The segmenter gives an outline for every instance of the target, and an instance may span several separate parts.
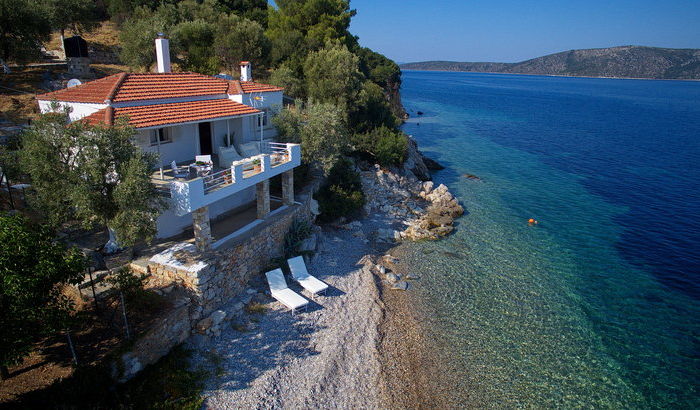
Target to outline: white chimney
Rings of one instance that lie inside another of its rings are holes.
[[[241,72],[240,80],[243,81],[252,81],[252,70],[251,63],[247,61],[242,61],[240,64],[240,74]]]
[[[161,33],[159,33],[155,41],[157,60],[157,72],[162,73],[171,72],[171,68],[169,46],[169,40]]]

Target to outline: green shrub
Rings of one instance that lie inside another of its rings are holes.
[[[393,131],[387,128],[383,127],[377,130],[377,137],[375,149],[375,154],[378,162],[383,166],[396,166],[401,165],[405,161],[408,145],[408,140],[405,134],[400,131]]]
[[[341,160],[332,167],[326,182],[316,194],[315,198],[319,203],[319,208],[320,212],[319,219],[322,222],[329,222],[342,217],[351,217],[361,209],[365,202],[364,194],[362,188],[360,176],[355,170],[352,163],[346,159]]]
[[[295,219],[291,224],[289,230],[285,236],[284,241],[284,248],[285,258],[289,258],[298,255],[297,250],[302,241],[309,237],[313,231],[311,225],[308,221],[301,219]]]
[[[366,133],[356,134],[353,138],[353,143],[356,151],[370,154],[379,164],[386,167],[391,166],[399,166],[405,161],[408,147],[408,140],[406,135],[402,132],[388,127],[383,126]]]
[[[146,278],[146,275],[136,275],[129,269],[124,267],[111,274],[106,278],[106,282],[112,285],[116,289],[122,292],[127,296],[130,296],[139,292],[143,289],[144,282]]]

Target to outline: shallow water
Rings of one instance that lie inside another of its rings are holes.
[[[471,403],[504,406],[662,407],[699,407],[700,371],[700,83],[632,80],[618,80],[406,71],[402,91],[404,104],[412,116],[403,129],[416,137],[422,150],[448,167],[434,176],[460,198],[468,213],[460,220],[456,234],[441,242],[402,245],[405,260],[420,277],[414,293],[431,307],[430,325],[459,387],[454,391]],[[532,228],[526,223],[531,216],[541,222]],[[465,178],[464,174],[478,175],[480,182]]]

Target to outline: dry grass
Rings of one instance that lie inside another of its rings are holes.
[[[264,304],[257,302],[252,302],[245,306],[245,311],[250,314],[263,314],[267,312],[268,308]]]
[[[119,31],[117,26],[111,21],[103,21],[97,28],[90,32],[80,33],[74,33],[68,30],[64,33],[66,38],[74,35],[79,34],[89,43],[101,46],[105,48],[110,47],[117,47],[120,45],[119,38]],[[47,50],[61,50],[60,39],[60,32],[54,32],[49,42],[44,45]]]
[[[127,65],[109,64],[90,64],[90,66],[95,73],[96,77],[99,78],[110,75],[122,72],[126,72],[131,71]]]
[[[35,118],[39,113],[38,107],[34,99],[35,94],[45,92],[46,90],[41,89],[42,77],[47,68],[40,67],[32,67],[23,69],[15,68],[11,74],[0,75],[0,115],[5,118],[17,123],[23,123],[30,119]],[[65,72],[65,68],[61,67],[59,68],[53,67],[52,70],[61,72]]]

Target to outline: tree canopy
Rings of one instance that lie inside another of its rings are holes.
[[[356,14],[355,10],[350,9],[349,1],[343,0],[278,0],[276,9],[270,8],[267,33],[277,51],[275,57],[277,62],[282,62],[297,55],[305,55],[309,52],[317,50],[325,46],[328,41],[338,41],[352,48],[356,43],[356,38],[349,33],[350,19]]]
[[[52,112],[39,117],[22,136],[21,167],[31,178],[35,193],[33,200],[39,209],[43,210],[49,221],[54,225],[76,217],[86,227],[101,226],[113,229],[121,245],[133,245],[137,240],[144,239],[149,242],[156,234],[156,220],[164,204],[150,181],[150,170],[155,167],[154,155],[140,151],[131,141],[135,131],[122,123],[112,127],[90,126],[80,122],[74,122],[67,126],[67,112]]]
[[[96,7],[94,1],[90,0],[44,0],[43,2],[46,8],[51,27],[53,30],[60,30],[62,34],[65,29],[69,29],[74,32],[89,31],[97,25]]]
[[[260,70],[263,70],[269,66],[269,54],[271,45],[264,33],[263,26],[257,22],[231,14],[220,18],[217,24],[217,34],[213,44],[215,50],[215,54],[218,58],[220,63],[229,69],[230,73],[235,73],[241,61],[249,61]]]
[[[306,87],[309,100],[313,103],[328,103],[333,104],[347,111],[355,107],[363,79],[362,74],[359,70],[359,58],[350,52],[345,45],[330,45],[320,50],[312,53],[307,56],[304,72],[307,82]]]
[[[43,42],[48,40],[51,28],[50,23],[45,7],[37,0],[0,0],[0,60],[0,64],[12,61],[22,63],[38,56]]]
[[[302,160],[307,163],[318,163],[323,171],[327,173],[337,161],[349,148],[350,133],[347,127],[346,116],[345,112],[337,106],[329,103],[315,103],[306,108],[298,107],[292,108],[282,111],[275,121],[280,131],[280,138],[284,141],[301,143],[302,153]]]
[[[17,363],[29,353],[33,344],[46,335],[64,328],[73,307],[71,300],[61,293],[61,285],[78,283],[83,278],[85,263],[84,256],[76,249],[68,249],[62,244],[55,241],[55,233],[45,226],[35,225],[21,215],[0,215],[0,329],[0,366],[6,371],[6,367]]]

